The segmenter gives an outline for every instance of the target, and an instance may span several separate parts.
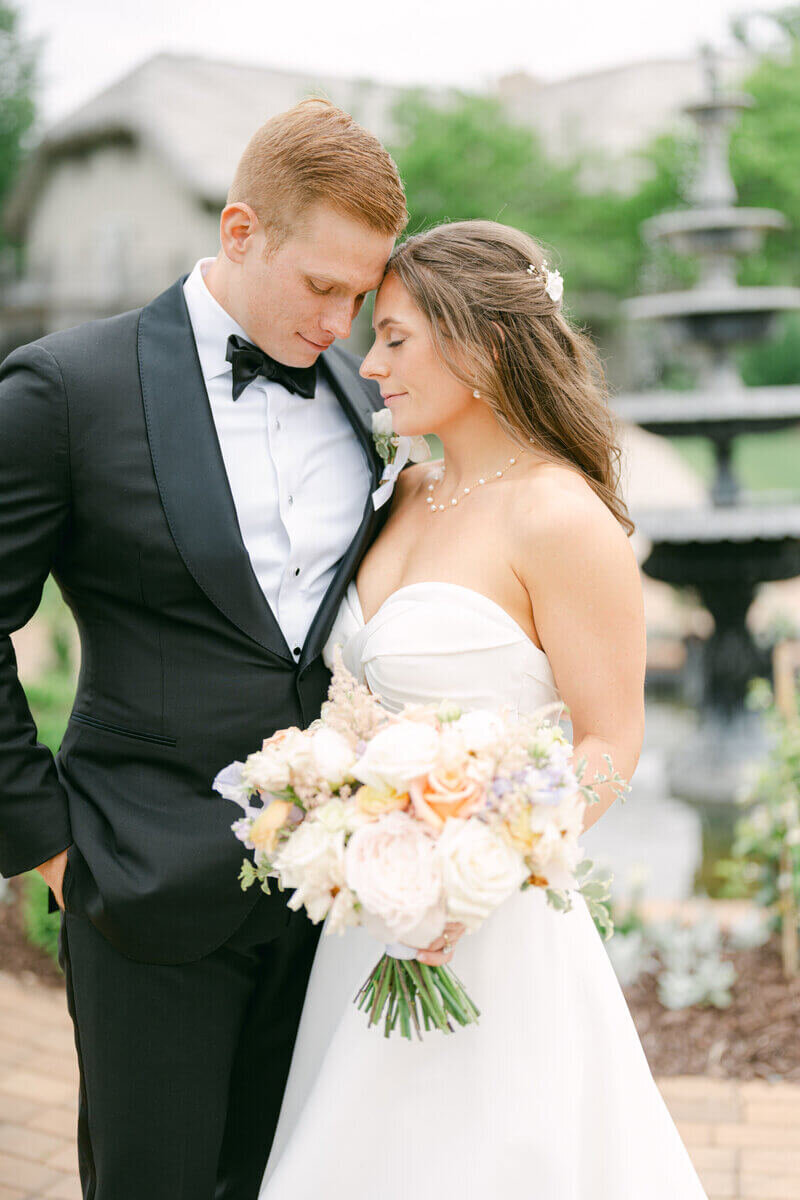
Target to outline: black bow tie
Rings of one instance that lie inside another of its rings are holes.
[[[232,335],[227,339],[226,360],[232,364],[233,381],[232,388],[233,401],[237,400],[249,383],[259,375],[263,375],[266,379],[280,384],[292,393],[296,393],[306,398],[314,398],[316,385],[316,365],[304,368],[290,367],[276,361],[262,350],[237,335]]]

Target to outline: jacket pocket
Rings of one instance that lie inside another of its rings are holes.
[[[86,714],[73,712],[71,716],[72,720],[92,727],[132,739],[154,744],[169,746],[177,746],[177,740],[166,736],[131,730]]]

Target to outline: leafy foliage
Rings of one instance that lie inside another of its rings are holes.
[[[661,248],[647,247],[641,237],[641,222],[663,211],[683,206],[686,185],[697,165],[697,143],[686,134],[664,131],[632,157],[641,169],[639,183],[627,194],[611,186],[589,188],[585,182],[589,155],[566,161],[550,158],[536,132],[511,120],[498,100],[453,91],[444,103],[431,103],[418,93],[402,99],[394,111],[398,134],[393,150],[406,186],[411,216],[409,234],[448,221],[488,217],[527,230],[543,244],[548,261],[559,267],[567,280],[566,301],[574,317],[589,324],[600,337],[619,321],[617,301],[641,289],[690,286],[696,276],[696,264]],[[741,204],[778,208],[788,217],[788,230],[769,233],[762,250],[742,262],[739,280],[744,284],[800,283],[800,171],[800,43],[790,10],[784,23],[790,50],[782,57],[766,56],[743,85],[756,102],[742,117],[731,139],[731,166]],[[748,385],[788,383],[800,381],[800,321],[790,316],[781,321],[775,342],[741,351],[741,365]],[[595,176],[613,177],[609,167]]]
[[[782,930],[785,917],[788,913],[796,931],[800,932],[800,733],[800,694],[795,697],[796,712],[794,716],[783,714],[775,707],[771,690],[767,681],[759,680],[751,688],[749,703],[764,711],[773,733],[772,749],[750,797],[757,803],[737,821],[731,857],[716,864],[717,872],[723,880],[728,894],[740,894],[745,889],[752,893],[754,901],[768,912],[770,929]]]
[[[26,149],[26,138],[32,128],[35,117],[35,104],[34,100],[36,48],[21,41],[18,32],[18,12],[15,7],[0,0],[0,210],[14,182]],[[0,246],[3,246],[3,233],[0,227]]]
[[[27,937],[30,942],[46,952],[53,960],[57,961],[58,953],[58,936],[60,924],[60,914],[48,912],[48,901],[49,891],[42,877],[36,872],[31,872],[25,878],[24,920]]]
[[[48,579],[39,612],[50,633],[53,667],[38,680],[26,684],[26,695],[38,732],[38,740],[55,754],[61,742],[75,695],[75,669],[71,660],[68,630],[72,617],[62,600],[53,579]],[[25,879],[24,905],[26,930],[29,940],[56,959],[60,917],[58,913],[48,913],[48,889],[38,872],[31,872]]]

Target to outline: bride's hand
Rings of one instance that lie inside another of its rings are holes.
[[[446,924],[444,934],[438,938],[434,939],[424,950],[420,950],[417,955],[418,960],[430,966],[442,965],[450,961],[454,952],[455,944],[466,930],[465,926],[457,921]],[[450,947],[447,953],[443,952],[446,937],[449,942]]]

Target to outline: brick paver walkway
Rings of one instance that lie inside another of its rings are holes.
[[[76,1104],[78,1073],[71,1025],[63,991],[33,982],[23,982],[0,972],[0,1200],[79,1200],[81,1194],[77,1178],[77,1158],[75,1150]]]
[[[77,1073],[72,1032],[62,991],[0,974],[0,1200],[80,1200],[74,1142]],[[659,1086],[711,1200],[800,1200],[800,1086],[786,1083],[740,1082],[686,1076],[658,1079]],[[648,1200],[640,1196],[623,1200]]]

